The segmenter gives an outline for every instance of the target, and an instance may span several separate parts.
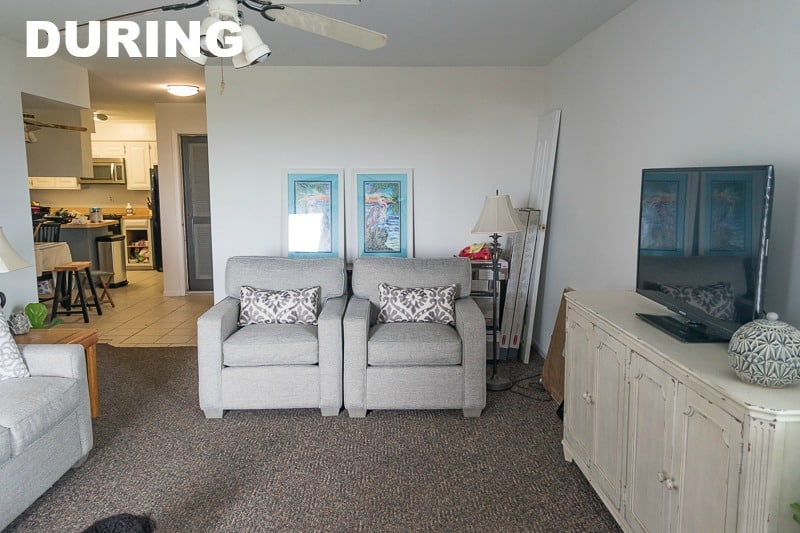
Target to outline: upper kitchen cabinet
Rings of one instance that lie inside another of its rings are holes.
[[[125,158],[126,176],[126,186],[128,190],[150,190],[150,168],[157,163],[155,141],[92,141],[92,148],[93,158],[116,158],[121,157]]]

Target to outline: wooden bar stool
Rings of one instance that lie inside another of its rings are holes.
[[[63,309],[62,314],[67,315],[77,312],[72,310],[72,303],[71,298],[74,280],[78,291],[84,322],[88,324],[89,320],[87,305],[80,273],[85,272],[89,287],[94,300],[92,305],[96,307],[99,316],[103,314],[90,271],[91,261],[72,261],[72,262],[56,266],[52,269],[56,276],[56,281],[51,321],[55,319],[58,313],[58,306],[61,305]]]
[[[100,303],[108,303],[114,308],[115,304],[109,292],[109,286],[113,283],[114,277],[114,273],[112,272],[96,270],[91,270],[90,273],[91,277],[96,279],[95,287],[101,290],[99,298]],[[80,295],[76,293],[72,303],[74,305],[79,303]],[[80,272],[81,278],[86,276],[85,272]]]

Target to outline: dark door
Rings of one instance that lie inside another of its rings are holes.
[[[213,291],[212,250],[208,161],[207,135],[182,135],[181,140],[181,150],[184,194],[185,233],[188,273],[188,286],[190,291]]]

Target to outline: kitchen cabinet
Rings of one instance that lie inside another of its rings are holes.
[[[49,189],[72,190],[79,190],[81,187],[78,177],[29,177],[29,189]]]
[[[134,218],[122,218],[122,233],[125,238],[126,258],[126,265],[128,270],[147,270],[153,268],[151,249],[151,244],[152,228],[150,219]]]
[[[93,157],[124,157],[126,170],[126,189],[131,190],[150,190],[150,168],[157,164],[156,141],[94,141],[92,145]]]
[[[637,318],[635,313],[670,314],[667,309],[631,291],[577,292],[567,292],[567,324],[563,446],[566,459],[575,462],[624,531],[671,532],[717,531],[723,532],[790,531],[794,527],[790,505],[800,493],[800,459],[795,452],[800,438],[800,388],[768,389],[741,382],[729,366],[726,343],[683,344]]]

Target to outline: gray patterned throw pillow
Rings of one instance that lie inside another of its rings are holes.
[[[318,305],[320,290],[319,286],[307,288],[286,290],[274,290],[258,289],[248,286],[242,286],[240,293],[241,304],[240,309],[239,326],[262,323],[273,324],[300,324],[317,325]]]
[[[453,325],[455,321],[454,304],[456,289],[456,285],[426,288],[403,288],[381,283],[379,287],[379,293],[380,311],[378,321],[387,323],[396,322],[429,322]]]
[[[0,381],[12,378],[29,377],[30,373],[16,343],[13,338],[9,325],[5,317],[0,312]]]
[[[659,283],[659,289],[668,295],[685,302],[702,310],[713,317],[727,321],[735,320],[734,290],[732,284],[727,282],[720,282],[709,285],[701,286],[669,285]]]

